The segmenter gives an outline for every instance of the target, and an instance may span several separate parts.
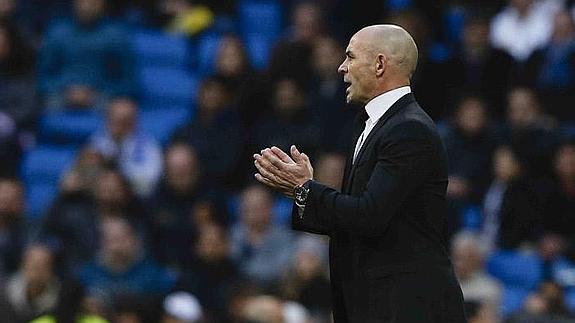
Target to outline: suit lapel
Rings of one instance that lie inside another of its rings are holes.
[[[408,93],[402,97],[391,106],[378,121],[365,140],[357,155],[355,163],[352,164],[353,152],[352,149],[351,158],[352,159],[348,158],[348,163],[351,167],[346,177],[346,192],[351,189],[351,185],[353,181],[353,178],[357,164],[359,164],[362,158],[367,147],[373,139],[378,130],[384,125],[386,121],[398,111],[405,106],[415,101],[415,99],[412,93]],[[354,138],[356,143],[361,134],[361,131],[358,136]]]

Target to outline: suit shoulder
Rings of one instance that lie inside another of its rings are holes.
[[[419,111],[407,111],[400,116],[400,118],[396,118],[389,130],[389,134],[395,137],[406,138],[404,137],[415,138],[421,138],[419,139],[437,137],[438,133],[434,123],[420,108]]]

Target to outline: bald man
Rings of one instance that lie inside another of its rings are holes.
[[[454,323],[466,322],[461,290],[456,280],[448,254],[445,234],[446,210],[447,165],[445,152],[433,121],[417,103],[410,90],[410,79],[417,65],[418,51],[412,37],[403,28],[393,25],[377,25],[364,28],[352,36],[346,51],[346,58],[338,69],[347,85],[346,96],[347,102],[364,104],[365,108],[358,115],[346,165],[341,193],[313,180],[313,169],[307,155],[292,145],[291,156],[275,147],[268,148],[254,155],[257,170],[256,179],[294,198],[292,225],[294,229],[330,236],[330,267],[332,290],[333,315],[335,322]]]

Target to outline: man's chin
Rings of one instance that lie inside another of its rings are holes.
[[[356,99],[357,98],[355,98],[350,94],[349,93],[346,97],[346,103],[349,104],[356,104],[358,103]]]

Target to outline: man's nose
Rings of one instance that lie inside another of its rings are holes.
[[[345,62],[343,62],[338,68],[338,73],[343,74],[347,72],[347,65],[346,67]]]

